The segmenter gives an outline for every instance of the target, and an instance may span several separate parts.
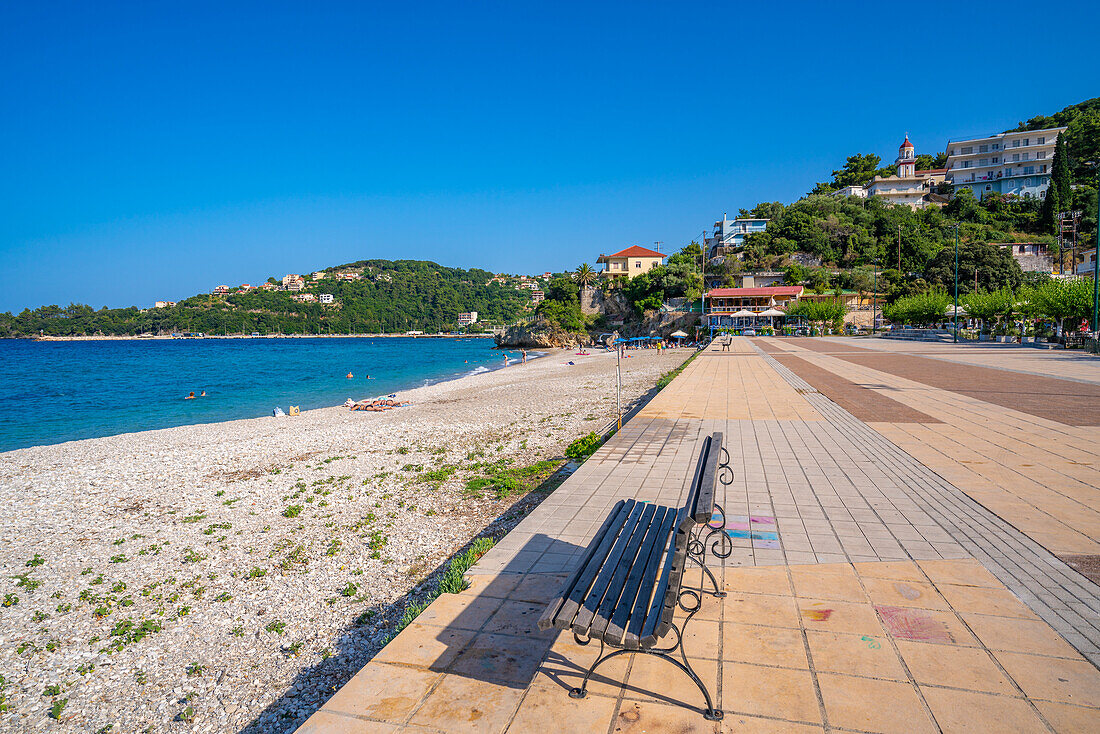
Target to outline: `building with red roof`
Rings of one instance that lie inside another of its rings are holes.
[[[644,273],[661,264],[666,256],[657,251],[635,245],[610,255],[601,254],[597,260],[597,264],[602,264],[606,267],[600,274],[607,277],[624,277],[628,279]]]
[[[799,285],[743,288],[717,288],[709,290],[706,295],[707,325],[713,327],[741,328],[771,321],[778,312],[785,311],[788,306],[803,295],[804,288]],[[766,313],[765,320],[760,322],[760,316]]]

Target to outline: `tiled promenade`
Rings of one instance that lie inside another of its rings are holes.
[[[470,591],[439,598],[301,728],[303,732],[463,732],[970,731],[1100,731],[1100,588],[1069,566],[1096,568],[1100,502],[1100,360],[1027,351],[844,340],[737,339],[728,353],[710,347],[475,567]],[[620,656],[599,669],[585,701],[567,696],[596,654],[564,635],[537,632],[534,622],[613,504],[622,497],[681,505],[701,437],[717,429],[725,433],[735,478],[723,497],[728,519],[744,527],[720,577],[730,596],[721,601],[708,598],[685,638],[685,650],[727,714],[717,725],[701,718],[698,690],[672,666],[647,656]]]

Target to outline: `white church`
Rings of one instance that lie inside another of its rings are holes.
[[[947,168],[916,171],[916,159],[915,148],[906,134],[895,162],[897,166],[897,175],[885,177],[877,176],[864,186],[850,186],[837,191],[834,195],[863,197],[878,196],[886,198],[891,204],[904,204],[915,210],[943,204],[933,192],[935,186],[945,181]]]

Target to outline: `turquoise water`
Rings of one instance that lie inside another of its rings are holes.
[[[0,340],[0,451],[143,430],[270,415],[275,406],[300,405],[302,410],[339,405],[348,397],[356,399],[388,394],[504,365],[504,354],[493,349],[491,339],[335,338],[284,338],[280,339],[227,339],[58,342]],[[197,396],[204,389],[208,396],[191,400],[182,399],[193,390]]]

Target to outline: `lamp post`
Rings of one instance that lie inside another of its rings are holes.
[[[877,282],[878,260],[876,257],[873,262],[874,264],[874,283],[873,288],[874,292],[873,297],[873,310],[872,337],[877,333]]]
[[[1096,248],[1094,252],[1094,274],[1093,314],[1090,326],[1096,340],[1100,345],[1100,301],[1100,164],[1095,164],[1097,171],[1097,231],[1095,243]]]
[[[953,322],[953,343],[958,343],[958,325],[957,321],[958,317],[958,257],[959,235],[959,223],[954,224],[955,234],[955,256],[954,279],[954,299]]]

